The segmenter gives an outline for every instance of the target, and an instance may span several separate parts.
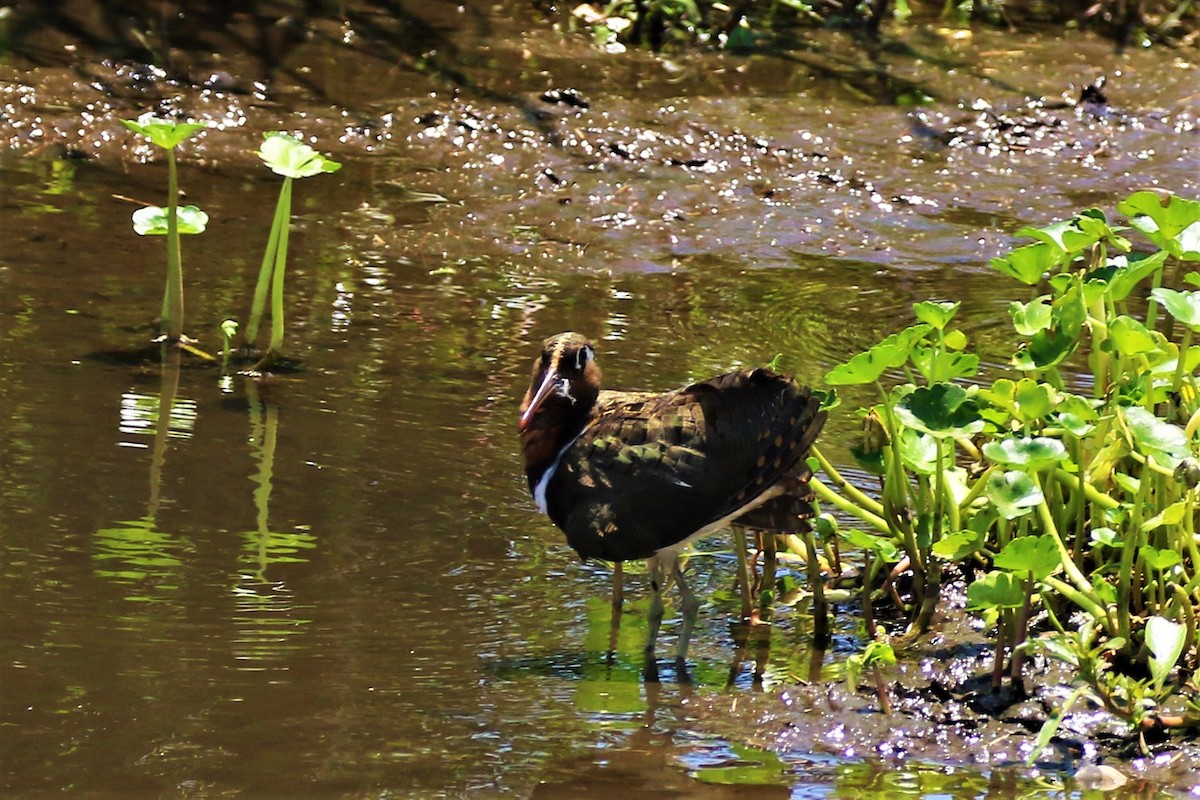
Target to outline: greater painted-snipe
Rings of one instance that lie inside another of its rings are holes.
[[[810,390],[766,368],[730,373],[665,393],[600,391],[601,374],[591,342],[579,333],[566,332],[546,339],[533,365],[531,383],[520,406],[519,431],[528,482],[537,506],[565,533],[569,543],[583,559],[598,558],[616,562],[647,558],[653,592],[646,655],[649,670],[663,613],[662,595],[672,577],[680,588],[683,614],[678,661],[682,667],[699,603],[686,584],[677,558],[690,542],[734,523],[771,531],[799,531],[813,512],[805,458],[827,416]]]

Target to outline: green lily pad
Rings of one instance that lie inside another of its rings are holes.
[[[995,570],[972,582],[968,588],[968,610],[981,610],[995,608],[1018,608],[1024,606],[1025,592],[1022,580],[1010,572]]]
[[[1012,469],[1019,469],[1034,472],[1053,466],[1067,459],[1067,452],[1061,441],[1047,437],[1013,437],[989,442],[983,445],[982,453],[993,462]]]
[[[340,169],[341,164],[319,153],[310,146],[283,131],[264,134],[264,140],[257,154],[262,161],[276,174],[295,179],[308,177],[324,173],[331,173]]]
[[[897,415],[906,426],[939,438],[971,435],[982,430],[984,424],[975,402],[961,386],[948,383],[938,383],[927,387],[919,387],[897,402],[895,410]]]
[[[1137,450],[1147,457],[1153,457],[1158,464],[1168,469],[1173,469],[1181,459],[1190,455],[1187,439],[1182,428],[1157,417],[1142,407],[1131,407],[1124,410],[1124,416]]]
[[[1200,329],[1200,292],[1192,291],[1178,291],[1163,287],[1152,289],[1151,296],[1158,302],[1178,321],[1194,330]]]
[[[140,235],[166,235],[168,231],[168,210],[157,206],[147,206],[135,210],[132,215],[134,231]],[[198,234],[205,231],[209,216],[194,205],[177,207],[177,229],[180,234]]]
[[[153,144],[164,149],[171,150],[197,132],[206,129],[205,124],[197,123],[177,122],[173,120],[154,117],[150,115],[144,115],[135,120],[122,120],[123,124],[130,130],[149,139]]]
[[[1029,513],[1043,501],[1044,497],[1036,481],[1027,472],[1015,471],[993,472],[988,478],[984,495],[992,502],[1003,517],[1010,520]]]
[[[1024,336],[1032,336],[1050,326],[1052,321],[1052,307],[1049,295],[1043,295],[1026,303],[1015,301],[1009,302],[1009,312],[1016,332]]]
[[[933,329],[927,324],[918,324],[893,334],[864,352],[857,354],[848,361],[834,367],[826,373],[824,383],[831,385],[853,385],[875,382],[886,370],[897,368],[906,362],[914,344]]]
[[[994,559],[995,566],[1016,573],[1023,578],[1031,573],[1034,580],[1043,580],[1061,566],[1061,555],[1053,536],[1046,534],[1038,536],[1023,536],[1012,539]]]
[[[921,301],[913,304],[914,313],[919,322],[927,324],[939,331],[944,330],[947,324],[953,319],[960,307],[960,302]]]

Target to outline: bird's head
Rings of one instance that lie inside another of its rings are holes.
[[[521,403],[518,430],[522,435],[535,430],[566,429],[575,427],[572,422],[586,419],[599,394],[601,374],[595,358],[595,352],[589,340],[579,333],[567,332],[550,337],[544,341],[540,355],[534,360],[530,385]]]

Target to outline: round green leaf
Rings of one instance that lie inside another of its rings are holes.
[[[979,610],[994,608],[1018,608],[1024,605],[1025,593],[1021,580],[1012,573],[1003,571],[992,571],[972,582],[968,588],[968,609]]]
[[[932,552],[939,558],[948,562],[960,562],[981,549],[984,543],[984,538],[981,533],[970,530],[965,530],[945,535],[931,546]]]
[[[1025,303],[1014,301],[1010,302],[1009,311],[1016,332],[1024,336],[1031,336],[1049,327],[1051,323],[1052,308],[1049,295],[1044,295]]]
[[[1155,616],[1147,620],[1145,628],[1146,643],[1151,652],[1149,664],[1152,679],[1157,686],[1161,688],[1183,651],[1187,643],[1187,626],[1159,616]]]
[[[331,173],[341,168],[340,164],[317,152],[313,148],[284,132],[276,132],[264,134],[264,141],[256,155],[274,172],[282,176],[296,179],[308,177],[323,173]]]
[[[149,139],[153,144],[164,149],[171,150],[195,133],[205,129],[206,125],[198,123],[177,122],[173,120],[155,117],[151,115],[144,115],[135,120],[122,120],[123,124],[130,130]]]
[[[1019,471],[1007,471],[1005,472],[994,472],[989,476],[985,490],[985,495],[1005,519],[1012,519],[1029,513],[1045,499],[1037,483],[1029,474]]]
[[[982,453],[993,462],[1012,469],[1019,469],[1035,472],[1060,463],[1067,458],[1067,453],[1061,441],[1046,437],[1013,437],[989,442],[983,445]]]
[[[975,402],[961,386],[948,383],[938,383],[927,387],[918,387],[899,401],[896,406],[896,414],[906,426],[939,438],[971,435],[982,430],[983,422]]]
[[[1119,315],[1110,322],[1108,332],[1111,341],[1117,353],[1125,357],[1132,357],[1138,355],[1156,352],[1160,350],[1160,345],[1153,332],[1148,329],[1139,321],[1126,315]]]
[[[864,352],[857,354],[848,361],[836,366],[825,374],[825,383],[832,385],[851,385],[875,382],[886,370],[896,368],[905,363],[914,344],[931,331],[930,325],[918,324],[893,334]]]
[[[1151,296],[1162,305],[1175,319],[1194,330],[1200,329],[1200,292],[1190,291],[1178,291],[1163,287],[1151,290]]]
[[[1042,580],[1052,574],[1061,564],[1061,555],[1053,536],[1046,534],[1038,536],[1023,536],[1012,539],[997,555],[994,561],[995,566],[1016,573],[1021,579],[1032,573],[1033,580]]]
[[[1044,241],[1014,249],[1004,258],[992,258],[989,262],[990,266],[1030,286],[1035,285],[1041,280],[1044,273],[1057,266],[1064,251],[1056,245]]]
[[[1124,415],[1126,423],[1133,438],[1136,449],[1145,456],[1153,457],[1158,464],[1168,469],[1173,469],[1181,459],[1191,454],[1183,429],[1176,425],[1164,421],[1142,407],[1125,408]]]
[[[956,314],[961,304],[960,302],[949,302],[923,301],[912,304],[914,312],[919,322],[927,324],[937,330],[943,330]]]

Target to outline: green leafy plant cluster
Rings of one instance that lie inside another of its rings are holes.
[[[256,154],[270,170],[284,178],[277,203],[254,294],[244,348],[250,349],[258,334],[268,295],[271,299],[271,335],[268,347],[253,368],[263,370],[279,360],[285,328],[284,281],[288,250],[288,231],[291,215],[292,184],[295,179],[338,171],[341,165],[316,151],[309,145],[286,133],[265,133],[263,144]],[[182,346],[201,355],[206,354],[189,347],[184,331],[183,279],[180,234],[201,234],[207,226],[209,216],[194,205],[179,207],[177,201],[179,193],[175,152],[177,146],[204,128],[202,124],[162,119],[147,115],[135,120],[123,121],[127,127],[166,152],[168,161],[167,207],[149,206],[137,209],[132,215],[134,230],[140,235],[165,235],[167,239],[167,279],[161,315],[161,332],[165,342]],[[225,342],[224,363],[228,366],[231,338],[237,327],[236,322],[228,320],[221,326]]]
[[[870,554],[864,589],[867,603],[893,598],[908,616],[910,633],[927,630],[938,606],[945,569],[954,564],[969,576],[968,607],[995,625],[996,634],[995,686],[1008,674],[1019,678],[1032,620],[1039,621],[1038,647],[1074,666],[1090,697],[1139,728],[1200,723],[1200,693],[1190,675],[1199,662],[1195,619],[1200,612],[1200,554],[1196,533],[1200,409],[1195,374],[1200,355],[1193,336],[1200,327],[1200,291],[1168,288],[1163,283],[1200,286],[1200,275],[1187,269],[1200,259],[1200,203],[1144,190],[1117,205],[1129,227],[1118,226],[1096,208],[1046,227],[1018,232],[1033,241],[991,261],[991,268],[1029,287],[1029,299],[1011,302],[1009,310],[1018,344],[1007,375],[985,375],[956,319],[958,302],[915,303],[916,322],[826,373],[829,386],[872,385],[879,401],[862,411],[865,432],[852,456],[880,479],[877,493],[853,486],[818,452],[825,479],[813,481],[820,498],[864,524],[835,534]],[[1135,230],[1149,246],[1136,249],[1127,235]],[[903,598],[895,583],[902,575],[912,577]]]

